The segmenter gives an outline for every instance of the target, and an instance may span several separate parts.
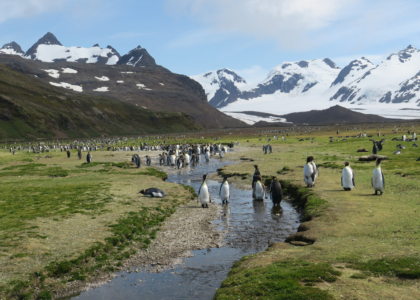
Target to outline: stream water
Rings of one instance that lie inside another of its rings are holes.
[[[256,202],[252,200],[251,190],[243,190],[230,187],[231,196],[229,205],[222,206],[218,194],[221,183],[207,179],[207,184],[213,199],[221,208],[220,219],[214,221],[220,230],[227,230],[224,240],[224,247],[193,251],[193,257],[184,259],[183,264],[158,273],[153,273],[146,270],[139,273],[118,273],[119,277],[115,278],[108,284],[66,299],[90,300],[95,299],[212,299],[221,283],[226,277],[233,264],[245,255],[253,254],[265,250],[270,242],[277,242],[284,241],[286,237],[296,232],[299,225],[299,215],[288,201],[281,201],[282,213],[274,210],[270,199]],[[167,181],[189,185],[198,190],[202,180],[202,175],[206,173],[210,174],[216,172],[218,168],[231,164],[231,162],[214,158],[209,163],[201,162],[197,166],[170,172]]]

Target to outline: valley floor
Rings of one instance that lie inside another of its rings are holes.
[[[291,193],[293,186],[296,197],[307,201],[302,208],[303,222],[298,233],[288,239],[289,243],[274,243],[263,253],[245,257],[235,265],[217,293],[215,299],[420,299],[420,218],[420,188],[418,184],[420,177],[419,147],[412,147],[413,142],[390,141],[394,137],[399,138],[409,130],[414,133],[417,128],[400,127],[396,135],[393,128],[366,126],[361,130],[345,130],[343,125],[338,136],[335,130],[306,132],[302,131],[286,137],[286,141],[277,140],[268,142],[273,146],[273,153],[264,155],[261,147],[274,134],[265,132],[239,140],[248,149],[237,153],[243,164],[224,167],[224,175],[234,175],[229,180],[239,183],[250,183],[254,164],[258,165],[264,180],[270,181],[271,176],[277,176]],[[349,138],[342,142],[343,136],[355,135],[365,130],[376,140],[387,138],[381,155],[390,156],[382,164],[386,185],[384,195],[374,197],[370,179],[376,162],[359,162],[357,149],[364,148],[371,150],[372,144],[368,138]],[[313,155],[321,171],[314,189],[305,189],[303,179],[303,167],[308,155]],[[341,173],[345,161],[349,161],[355,173],[356,188],[348,192],[341,187]],[[397,145],[402,143],[406,147],[400,155],[393,155]],[[377,137],[377,131],[386,136]],[[331,143],[329,137],[334,137],[335,141]]]

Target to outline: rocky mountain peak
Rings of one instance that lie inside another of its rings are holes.
[[[57,45],[62,46],[62,45],[58,40],[52,33],[49,32],[46,34],[40,39],[25,53],[25,57],[28,58],[35,59],[36,57],[37,49],[39,45]]]
[[[6,54],[19,55],[23,55],[24,53],[24,52],[21,48],[16,42],[12,41],[11,43],[8,43],[3,46],[0,50],[0,54]]]
[[[157,66],[155,61],[153,57],[148,53],[146,49],[145,49],[140,46],[139,46],[129,51],[129,53],[121,57],[117,63],[119,65],[123,64],[125,65],[129,65],[135,67],[152,67]]]
[[[327,58],[323,59],[323,62],[329,66],[333,69],[339,69],[341,68],[337,66],[331,59]]]

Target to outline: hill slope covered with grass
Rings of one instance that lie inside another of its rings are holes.
[[[24,75],[0,64],[0,140],[32,140],[38,138],[68,138],[95,137],[121,135],[130,135],[187,131],[194,131],[202,128],[189,114],[170,112],[155,112],[113,99],[97,96],[80,94],[64,90],[45,83],[34,77]]]

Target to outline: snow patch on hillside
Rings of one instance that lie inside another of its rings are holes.
[[[54,78],[58,78],[60,77],[60,73],[59,70],[51,69],[44,69],[43,71],[47,72],[49,76]]]
[[[95,89],[92,91],[101,92],[108,92],[109,90],[109,88],[107,87],[102,87]]]
[[[77,92],[83,92],[83,90],[81,86],[74,85],[64,82],[57,83],[53,82],[50,82],[51,85],[68,89],[70,89]]]

